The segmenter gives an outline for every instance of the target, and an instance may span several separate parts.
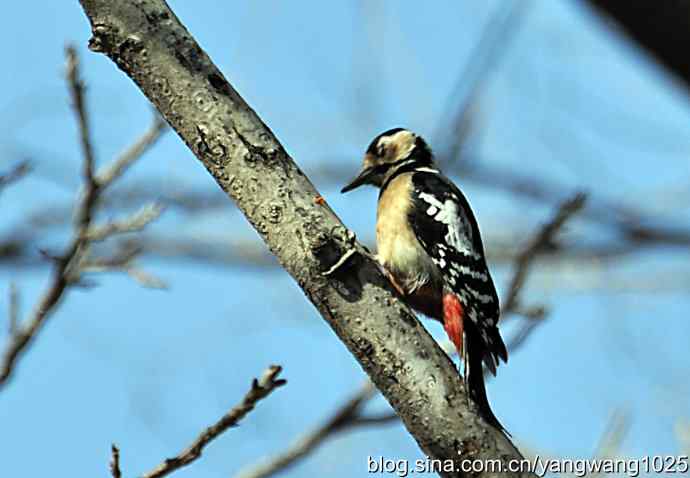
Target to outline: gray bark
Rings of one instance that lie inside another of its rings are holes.
[[[353,237],[330,208],[318,200],[319,194],[264,123],[231,86],[163,0],[114,1],[110,0],[80,0],[92,27],[91,49],[105,54],[134,81],[254,226],[285,269],[291,275],[396,411],[423,451],[432,458],[446,460],[500,460],[502,464],[523,458],[508,439],[484,422],[466,398],[462,382],[452,362],[420,324],[414,314],[391,293],[392,289],[367,252]],[[353,254],[332,274],[322,275],[349,251]],[[472,476],[523,476],[518,473],[483,472]],[[442,476],[468,476],[460,472],[444,472]],[[328,360],[320,364],[328,374]],[[211,300],[224,301],[224,295]]]

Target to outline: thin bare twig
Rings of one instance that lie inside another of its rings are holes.
[[[0,363],[0,389],[6,384],[14,370],[17,360],[35,338],[48,318],[62,299],[67,289],[79,281],[90,244],[89,232],[101,193],[124,171],[125,167],[111,167],[104,170],[119,172],[101,175],[98,179],[94,174],[95,159],[91,141],[84,94],[85,87],[80,77],[78,56],[75,48],[69,45],[66,49],[67,64],[66,77],[78,126],[83,158],[83,169],[84,186],[75,208],[75,220],[73,236],[63,253],[51,258],[54,262],[51,280],[48,286],[25,325],[16,327],[7,344]],[[134,145],[140,144],[139,148],[131,148],[115,161],[115,164],[124,161],[129,165],[154,142],[149,139],[144,141],[140,140]],[[150,130],[144,138],[151,135]]]
[[[111,456],[110,469],[112,478],[120,478],[122,477],[119,460],[119,450],[115,444],[111,444]]]
[[[584,206],[586,195],[578,192],[575,196],[561,204],[553,218],[546,224],[541,229],[532,239],[528,245],[518,257],[516,261],[515,271],[513,275],[509,286],[506,300],[504,302],[503,309],[509,311],[514,309],[519,306],[518,300],[518,296],[523,286],[530,268],[538,254],[548,249],[553,243],[556,234],[570,217]]]
[[[485,83],[488,75],[504,54],[510,49],[505,47],[510,44],[511,36],[517,32],[523,18],[531,5],[531,0],[515,0],[506,7],[504,3],[500,4],[484,29],[478,41],[469,56],[469,60],[464,67],[450,96],[448,104],[453,105],[453,109],[442,116],[436,137],[445,148],[445,160],[451,162],[456,159],[472,129],[472,125],[476,111],[476,105],[482,87]]]
[[[339,407],[335,411],[324,423],[297,440],[283,452],[270,458],[263,462],[241,471],[236,478],[260,478],[270,476],[279,471],[283,471],[314,450],[329,437],[340,431],[353,427],[363,404],[375,395],[376,389],[368,379],[357,392]]]
[[[131,278],[143,287],[154,289],[168,289],[168,283],[162,279],[150,273],[135,266],[130,265],[121,269]]]
[[[153,113],[153,122],[149,128],[139,139],[123,152],[111,163],[98,172],[96,177],[99,184],[110,184],[119,177],[123,175],[126,170],[150,148],[154,145],[166,130],[166,123],[155,110]]]
[[[94,158],[89,137],[88,120],[86,115],[83,95],[84,89],[79,76],[76,50],[72,47],[68,47],[66,51],[67,59],[67,78],[78,122],[84,159],[85,190],[77,206],[77,222],[76,227],[78,231],[71,240],[69,245],[63,254],[55,259],[55,265],[49,287],[43,295],[26,326],[17,329],[11,337],[0,366],[0,386],[5,385],[13,370],[15,362],[21,353],[36,335],[54,308],[58,304],[70,282],[74,281],[74,276],[70,272],[70,268],[84,245],[84,233],[89,227],[99,190],[93,178],[93,164]]]
[[[90,257],[83,261],[81,265],[83,272],[124,272],[131,278],[144,287],[156,289],[167,289],[168,285],[165,281],[158,277],[141,269],[135,262],[136,258],[141,254],[141,249],[129,243],[120,244],[119,250],[113,255],[94,258]]]
[[[172,458],[168,458],[151,471],[143,475],[142,478],[159,478],[167,475],[191,463],[200,457],[203,450],[210,442],[219,436],[229,428],[236,425],[247,413],[254,409],[256,403],[267,396],[280,386],[286,384],[286,380],[276,378],[282,370],[280,366],[272,365],[267,369],[259,380],[254,379],[251,386],[241,403],[236,406],[197,437],[192,444],[178,455]]]
[[[19,301],[19,292],[14,282],[11,282],[10,286],[9,295],[9,309],[8,313],[9,319],[9,333],[11,337],[16,331],[18,327],[20,308]]]
[[[150,204],[145,206],[138,211],[122,221],[115,221],[105,224],[97,226],[93,226],[86,231],[86,240],[92,242],[102,241],[114,235],[135,232],[141,230],[154,220],[158,218],[163,211],[163,207],[158,204]]]
[[[79,66],[79,58],[75,47],[71,45],[66,47],[66,55],[67,59],[66,74],[73,108],[77,114],[80,143],[84,160],[83,163],[83,175],[86,183],[94,183],[94,170],[95,158],[91,140],[90,127],[85,102],[85,87],[83,82],[80,77]]]
[[[0,175],[0,192],[6,187],[10,184],[16,182],[24,176],[31,170],[31,166],[29,161],[21,161],[15,165],[6,173]]]
[[[601,437],[598,445],[594,453],[594,458],[616,458],[619,454],[621,449],[622,443],[627,435],[630,428],[630,414],[623,409],[614,410],[604,431]]]

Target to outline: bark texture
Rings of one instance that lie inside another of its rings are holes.
[[[134,81],[223,189],[235,202],[269,247],[394,408],[423,451],[432,458],[449,460],[499,460],[505,465],[522,457],[508,439],[485,423],[467,401],[461,380],[452,362],[421,325],[413,313],[392,295],[390,287],[367,252],[340,221],[268,128],[232,87],[163,0],[80,0],[92,27],[91,49],[105,54]],[[519,473],[499,472],[474,472],[472,476],[523,476]],[[345,256],[346,260],[330,275],[323,274]],[[440,473],[444,476],[469,476],[458,471]],[[325,360],[321,365],[324,373],[330,373]],[[208,299],[223,301],[224,296]]]

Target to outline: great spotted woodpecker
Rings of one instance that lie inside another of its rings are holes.
[[[431,150],[421,137],[405,129],[395,128],[381,134],[372,141],[365,154],[362,171],[351,183],[342,189],[343,194],[366,183],[380,188],[376,223],[377,257],[387,275],[406,303],[423,314],[440,321],[463,359],[465,388],[487,421],[500,430],[504,429],[492,411],[486,395],[482,363],[495,375],[499,360],[507,361],[507,352],[497,326],[499,315],[499,301],[486,262],[478,225],[468,202],[461,191],[435,167]]]

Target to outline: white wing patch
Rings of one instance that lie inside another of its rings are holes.
[[[436,169],[428,167],[419,167],[414,170],[417,172],[423,172],[435,174],[439,174],[441,172],[437,169]]]
[[[465,266],[457,264],[452,264],[450,272],[451,274],[456,276],[460,273],[467,276],[486,282],[488,281],[488,276],[486,272],[475,270]],[[440,255],[443,256],[443,254]]]
[[[447,226],[447,232],[445,238],[446,243],[456,249],[459,253],[479,259],[479,255],[474,252],[472,246],[471,228],[467,222],[458,211],[457,197],[453,196],[447,199],[443,203],[431,194],[423,192],[418,196],[430,205],[426,212],[436,220]]]
[[[489,295],[480,293],[474,289],[467,285],[465,285],[465,288],[475,299],[484,304],[492,303],[493,301],[493,297]]]

